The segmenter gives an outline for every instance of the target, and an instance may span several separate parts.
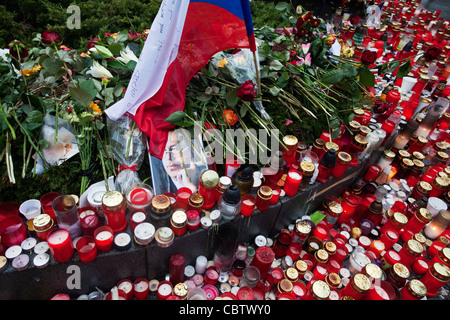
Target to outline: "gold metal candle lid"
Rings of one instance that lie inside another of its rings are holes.
[[[283,142],[289,150],[290,149],[293,147],[297,147],[298,142],[298,138],[293,135],[287,135],[283,137]]]
[[[269,187],[264,185],[259,188],[258,193],[261,198],[265,200],[269,200],[272,196],[273,190]]]
[[[357,108],[353,109],[353,112],[357,118],[358,116],[360,117],[364,115],[364,110],[361,108]]]
[[[327,142],[326,141],[325,146],[324,150],[326,151],[330,151],[328,150],[334,149],[336,153],[339,149],[339,147],[336,143],[332,142]]]
[[[309,161],[303,160],[300,164],[300,169],[303,175],[307,176],[311,176],[314,174],[315,168],[314,164],[313,163]]]
[[[161,213],[159,214],[165,213],[170,210],[171,204],[171,202],[168,196],[160,194],[153,197],[151,203],[152,210],[156,213]]]
[[[411,156],[409,152],[405,150],[399,150],[398,153],[399,157],[402,158],[409,158]]]
[[[403,213],[399,212],[394,212],[391,217],[391,221],[395,226],[399,227],[403,227],[408,221],[408,219]]]
[[[341,284],[341,280],[340,276],[336,273],[334,272],[332,272],[328,274],[325,279],[326,283],[331,287],[336,288]]]
[[[418,256],[422,253],[424,249],[422,244],[416,240],[412,239],[409,239],[405,244],[405,250],[412,255],[417,256]]]
[[[311,231],[311,227],[309,223],[305,221],[302,220],[302,221],[297,222],[296,226],[296,230],[300,233],[304,235],[308,235]]]
[[[217,172],[213,170],[204,170],[200,176],[200,180],[203,186],[207,188],[214,188],[218,185],[219,181],[219,176]]]
[[[33,225],[35,230],[40,231],[45,231],[49,229],[53,224],[53,220],[52,219],[49,215],[44,213],[45,214],[40,214],[33,219]]]
[[[413,239],[417,241],[422,244],[425,244],[427,240],[424,235],[420,233],[417,233],[413,235],[412,238]]]
[[[294,265],[297,270],[300,274],[304,274],[307,270],[308,268],[308,264],[303,260],[297,260]]]
[[[103,195],[102,200],[103,205],[107,207],[111,210],[112,210],[116,209],[120,207],[124,200],[124,196],[118,191],[112,190],[107,192]]]
[[[355,137],[354,135],[353,144],[361,148],[367,147],[368,141],[367,137],[360,134],[357,134]]]
[[[282,279],[278,284],[278,288],[280,292],[291,292],[293,288],[293,285],[291,281],[287,279]]]
[[[360,293],[365,293],[369,290],[371,286],[371,282],[367,276],[361,273],[358,273],[354,275],[353,280],[355,290],[359,292]]]
[[[414,169],[419,170],[419,171],[423,169],[425,167],[425,163],[424,165],[423,161],[416,159],[413,160],[414,165]]]
[[[366,275],[374,279],[381,279],[383,275],[383,273],[380,267],[377,265],[373,263],[369,263],[364,266],[365,273]]]
[[[297,269],[293,267],[290,267],[286,269],[285,274],[286,278],[291,281],[296,281],[298,279],[299,275],[299,273]]]
[[[315,257],[318,262],[325,263],[328,261],[329,256],[327,251],[323,249],[318,249],[314,254]]]
[[[414,166],[414,162],[411,159],[405,158],[403,160],[402,158],[401,166],[404,168],[411,168]]]
[[[428,209],[424,208],[419,208],[417,218],[422,222],[428,222],[432,219],[432,215],[430,211]]]
[[[316,298],[320,300],[327,300],[331,292],[330,288],[328,284],[322,280],[316,280],[312,285],[311,287],[312,293]]]
[[[340,203],[335,201],[331,201],[328,206],[328,210],[336,216],[341,214],[343,211],[343,209]]]
[[[337,247],[335,243],[331,241],[327,241],[324,245],[325,250],[327,251],[329,255],[331,255],[335,254],[335,253],[337,249]]]
[[[341,151],[337,153],[337,160],[342,164],[349,164],[352,159],[351,155],[345,152]]]
[[[449,247],[445,247],[437,253],[441,260],[445,262],[445,263],[449,263],[450,259],[450,249]]]
[[[418,190],[423,193],[427,195],[432,189],[432,185],[425,181],[420,181],[417,186]]]
[[[438,176],[432,181],[433,185],[441,189],[443,188],[447,188],[449,184],[449,182],[445,178]]]
[[[189,200],[188,200],[191,205],[195,207],[199,207],[203,205],[204,199],[202,195],[200,193],[196,192],[190,195]]]
[[[416,279],[412,279],[406,283],[406,288],[411,295],[418,299],[422,299],[427,293],[427,289],[425,285],[420,280]]]
[[[414,151],[412,155],[415,159],[420,160],[424,160],[425,158],[425,157],[422,153],[418,151]]]
[[[359,130],[359,133],[364,136],[366,136],[371,132],[373,131],[367,126],[362,125]]]
[[[183,299],[187,296],[188,290],[188,288],[186,284],[184,283],[178,283],[174,286],[173,291],[174,294],[182,299]]]
[[[393,151],[389,150],[384,150],[383,155],[384,158],[392,160],[395,158],[395,153]]]
[[[349,125],[351,131],[355,132],[359,130],[361,126],[361,124],[359,122],[355,121],[350,121],[348,125]]]
[[[431,266],[430,270],[433,276],[439,280],[446,282],[449,280],[450,280],[450,268],[445,265],[441,263],[437,263],[437,262]]]

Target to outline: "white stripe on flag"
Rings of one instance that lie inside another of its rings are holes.
[[[149,99],[160,89],[166,74],[167,69],[177,56],[178,48],[184,25],[189,4],[189,0],[163,0],[158,13],[151,26],[149,34],[127,88],[124,98],[114,104],[105,110],[105,112],[111,120],[115,121],[127,112],[134,115],[141,104]]]

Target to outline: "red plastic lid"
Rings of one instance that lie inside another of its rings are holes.
[[[278,297],[277,300],[297,300],[296,295],[291,292],[285,292],[281,293]]]
[[[224,298],[227,300],[229,299],[233,300],[237,300],[237,298],[233,293],[229,292],[226,292],[224,293],[219,297]]]
[[[175,295],[171,295],[165,300],[181,300],[180,297],[179,297]]]
[[[244,287],[240,287],[237,293],[237,296],[238,300],[254,300],[254,293],[252,289],[246,286],[242,286]]]
[[[282,269],[278,267],[271,269],[271,274],[273,278],[275,284],[282,280],[284,278],[284,274]]]
[[[293,282],[293,287],[292,291],[295,295],[297,297],[302,298],[306,293],[306,286],[303,282],[299,281],[295,281],[297,282]]]
[[[254,296],[254,300],[264,300],[265,295],[262,289],[258,287],[256,287],[252,289],[253,291]]]
[[[190,210],[186,211],[186,213],[188,220],[192,220],[198,218],[199,214],[196,210]]]

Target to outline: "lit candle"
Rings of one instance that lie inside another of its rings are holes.
[[[94,233],[95,241],[98,249],[102,252],[107,252],[112,249],[113,241],[113,233],[112,228],[111,228],[107,226],[102,226],[98,228],[97,228]]]
[[[147,298],[149,293],[149,281],[145,278],[142,277],[137,279],[134,282],[134,296],[139,300],[143,300]]]
[[[84,262],[88,262],[92,261],[96,258],[97,254],[97,249],[96,245],[95,240],[92,236],[83,236],[78,239],[76,243],[76,247],[80,260]]]
[[[63,262],[67,261],[72,257],[74,252],[74,248],[68,231],[64,229],[56,229],[50,233],[47,240],[49,247],[51,253],[54,259],[59,262]]]

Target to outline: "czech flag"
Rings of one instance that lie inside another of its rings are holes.
[[[208,0],[204,1],[190,0],[163,0],[157,16],[153,22],[147,39],[127,88],[124,98],[108,108],[105,112],[111,120],[116,120],[127,112],[131,114],[139,127],[149,138],[149,153],[161,160],[165,147],[169,131],[174,125],[164,120],[174,112],[184,110],[186,88],[193,75],[207,64],[210,59],[215,53],[232,48],[249,48],[254,52],[256,48],[250,9],[249,0]]]

